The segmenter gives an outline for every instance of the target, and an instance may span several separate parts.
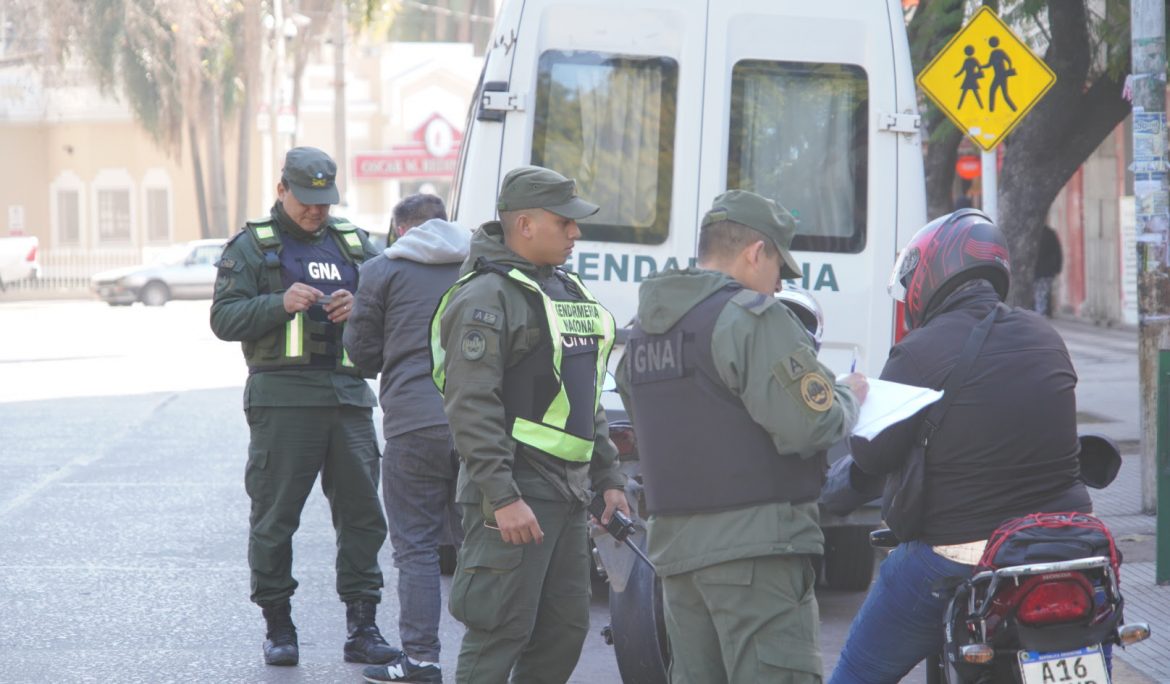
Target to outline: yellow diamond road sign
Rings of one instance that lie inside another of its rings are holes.
[[[982,149],[990,152],[1012,130],[1057,80],[1052,70],[1023,43],[991,9],[983,6],[926,67],[918,76],[917,83],[939,108]]]

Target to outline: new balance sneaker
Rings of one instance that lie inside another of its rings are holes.
[[[363,672],[365,681],[375,684],[391,682],[401,682],[413,684],[442,684],[442,676],[439,664],[415,661],[404,654],[385,665],[366,667]]]

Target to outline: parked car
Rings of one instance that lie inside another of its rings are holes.
[[[98,296],[112,306],[128,305],[140,300],[145,306],[160,306],[173,299],[208,299],[212,298],[216,273],[215,263],[218,259],[225,243],[226,239],[205,239],[175,245],[156,264],[127,267],[101,272],[92,277],[92,288]]]
[[[41,268],[37,258],[39,243],[38,237],[33,236],[13,236],[0,238],[0,292],[4,289],[6,285],[28,279],[36,279],[40,277]]]

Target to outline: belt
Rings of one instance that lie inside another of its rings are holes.
[[[961,544],[935,546],[931,547],[935,554],[961,564],[970,565],[977,565],[982,556],[988,540],[980,540]]]

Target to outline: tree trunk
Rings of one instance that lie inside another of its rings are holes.
[[[1100,76],[1086,88],[1091,64],[1091,46],[1084,0],[1048,0],[1048,17],[1052,40],[1044,59],[1056,74],[1057,80],[1053,87],[1009,136],[998,190],[999,224],[1007,239],[1011,256],[1012,283],[1008,303],[1028,307],[1032,305],[1034,268],[1040,234],[1048,209],[1059,192],[1085,160],[1129,113],[1129,104],[1121,96],[1123,75],[1118,78]]]
[[[243,96],[239,112],[238,129],[238,147],[236,189],[236,208],[232,229],[242,227],[247,220],[250,179],[251,179],[250,157],[252,132],[254,127],[256,100],[255,94],[261,86],[259,45],[261,24],[259,0],[245,0],[244,9],[242,40],[238,42],[238,47],[241,51],[241,57],[243,84]]]
[[[435,38],[436,42],[446,42],[450,40],[449,29],[452,20],[448,14],[438,11],[432,13],[434,17],[436,31]],[[445,9],[450,5],[446,0],[434,0],[433,6]]]
[[[289,148],[298,146],[297,133],[299,126],[299,118],[301,99],[303,95],[302,79],[307,63],[307,50],[298,50],[294,57],[294,63],[291,102],[294,118],[293,129],[289,137]]]
[[[229,233],[228,220],[228,202],[226,186],[223,134],[223,106],[220,82],[213,81],[208,89],[208,118],[210,126],[206,142],[207,143],[210,187],[210,227],[215,237],[227,237]]]
[[[250,87],[246,83],[240,111],[238,113],[238,147],[236,185],[236,208],[232,225],[229,230],[243,226],[247,220],[249,187],[251,176],[250,161],[251,135],[255,118],[254,107],[254,98]]]
[[[473,24],[472,15],[475,9],[473,0],[464,0],[460,4],[460,9],[465,13],[454,18],[457,24],[457,33],[456,41],[462,43],[469,43],[472,39],[472,26]]]
[[[932,108],[935,115],[926,119],[934,119],[933,125],[928,124],[927,130],[929,138],[925,158],[925,171],[927,202],[927,216],[929,221],[954,210],[953,187],[958,150],[963,134],[945,116]]]
[[[199,147],[199,136],[193,117],[188,119],[188,137],[191,150],[192,166],[195,184],[196,200],[199,218],[200,236],[205,239],[212,237],[209,226],[202,165],[202,159]]]

